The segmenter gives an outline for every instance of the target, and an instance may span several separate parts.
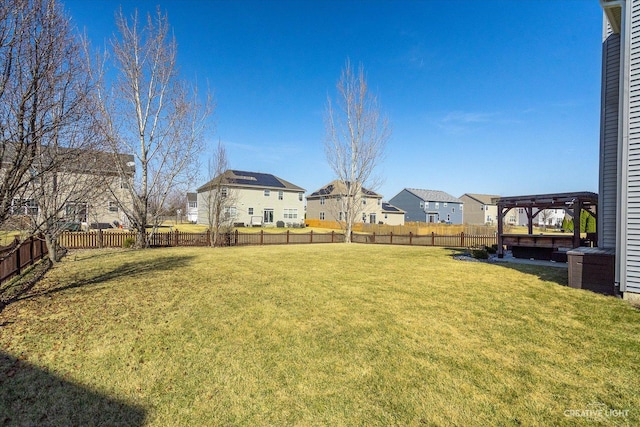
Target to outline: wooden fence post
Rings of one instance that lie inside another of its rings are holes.
[[[310,233],[310,243],[313,243],[313,230],[311,230]]]
[[[391,230],[390,235],[390,244],[393,244],[393,233]]]
[[[234,246],[238,246],[238,244],[239,238],[238,240],[239,233],[237,229],[236,229],[234,233]]]
[[[17,238],[16,236],[14,245],[18,248],[15,252],[16,256],[15,255],[16,261],[16,274],[19,275],[21,274],[21,270],[20,243],[18,237]]]
[[[435,246],[435,234],[433,231],[431,234],[432,240],[431,238],[432,242],[432,246]]]
[[[29,240],[30,264],[33,265],[35,260],[34,257],[34,238],[32,235]]]
[[[334,243],[334,237],[335,233],[332,229],[331,236],[331,243]]]
[[[374,243],[375,243],[376,234],[375,231],[372,233],[372,237],[371,242]]]
[[[409,244],[412,245],[412,237],[413,235],[411,231],[409,233]]]
[[[175,246],[179,246],[179,232],[176,228],[175,233]]]
[[[464,242],[464,232],[461,232],[461,247],[465,247]]]
[[[264,232],[262,229],[260,232],[260,245],[263,245],[264,239]]]
[[[286,244],[289,244],[289,236],[290,232],[287,228],[286,235]]]

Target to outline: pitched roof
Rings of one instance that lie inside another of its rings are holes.
[[[463,201],[443,191],[437,190],[416,189],[412,188],[405,188],[405,190],[413,194],[424,201],[445,202],[463,203]]]
[[[346,193],[345,186],[345,184],[339,180],[334,180],[325,186],[314,192],[306,198],[315,198],[325,196],[336,196],[341,195]],[[363,187],[361,190],[364,195],[374,198],[382,198],[382,195],[370,190]],[[346,185],[350,187],[350,182],[347,182]]]
[[[382,210],[382,212],[387,213],[404,213],[406,212],[397,207],[386,202],[382,202],[381,206]]]
[[[277,189],[304,192],[304,189],[274,175],[270,174],[254,172],[234,170],[228,170],[211,180],[196,190],[198,192],[203,192],[218,184],[221,180],[222,184],[226,186],[239,187],[255,187],[267,189]]]
[[[479,194],[473,193],[464,193],[460,198],[466,196],[476,201],[481,204],[488,205],[496,204],[492,202],[492,200],[497,199],[501,198],[500,197],[499,195]]]
[[[197,193],[191,192],[187,192],[187,201],[192,202],[197,201]]]

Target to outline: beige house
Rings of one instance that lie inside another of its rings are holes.
[[[304,223],[305,208],[304,203],[304,189],[280,178],[271,174],[234,170],[228,170],[197,189],[197,224],[209,225],[208,201],[211,193],[219,188],[228,200],[228,204],[224,209],[232,224],[248,226],[276,226],[280,221],[287,226],[296,226]]]
[[[340,205],[339,200],[346,192],[343,185],[340,181],[336,180],[307,196],[307,218],[331,221],[342,221],[345,215],[340,210]],[[386,202],[381,201],[383,196],[363,187],[360,197],[362,201],[360,216],[359,221],[371,224],[404,225],[404,211]]]
[[[17,220],[20,216],[32,217],[32,222],[38,223],[55,216],[61,222],[67,223],[70,229],[83,229],[128,226],[128,221],[122,207],[131,210],[132,202],[129,190],[135,170],[133,156],[121,154],[117,156],[123,168],[118,168],[114,161],[114,153],[94,151],[81,151],[76,154],[70,150],[68,154],[70,157],[58,172],[48,173],[45,181],[38,186],[30,185],[21,197],[12,200],[11,213]],[[121,177],[121,169],[125,175]]]
[[[463,221],[465,224],[478,225],[495,225],[497,222],[498,214],[497,205],[493,202],[501,197],[498,195],[480,194],[470,193],[466,193],[458,198],[464,202],[464,208]],[[513,222],[515,223],[515,218],[513,218]]]

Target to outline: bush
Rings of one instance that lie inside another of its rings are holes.
[[[487,259],[489,258],[488,253],[486,249],[472,249],[471,252],[472,257],[476,259]]]
[[[496,254],[497,252],[497,245],[493,245],[489,247],[485,247],[486,252],[489,254]]]
[[[284,221],[277,221],[276,224],[277,228],[284,228],[285,224]]]
[[[135,238],[133,237],[126,237],[124,240],[123,244],[123,248],[130,248],[134,246],[135,244]]]

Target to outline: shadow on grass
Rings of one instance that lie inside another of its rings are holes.
[[[542,266],[538,265],[520,264],[512,262],[493,262],[490,264],[515,270],[523,273],[537,276],[540,280],[553,282],[563,286],[568,286],[568,272],[567,268],[562,267]]]
[[[91,426],[104,425],[143,426],[147,413],[143,408],[97,392],[9,355],[0,351],[0,425],[61,425]]]
[[[193,257],[191,256],[163,256],[141,262],[130,262],[119,265],[115,268],[97,275],[79,280],[74,280],[61,284],[53,284],[50,286],[34,287],[32,283],[19,290],[9,298],[3,300],[0,306],[0,312],[10,304],[21,300],[25,300],[46,295],[50,295],[72,289],[83,288],[98,285],[108,281],[126,277],[133,280],[139,277],[152,273],[164,271],[179,271],[179,269],[186,266]],[[42,278],[38,277],[36,281]]]
[[[492,262],[488,260],[478,260],[474,262],[488,263],[492,265],[498,266],[515,270],[519,272],[536,276],[542,280],[556,283],[563,286],[568,286],[568,270],[562,266],[555,267],[551,266],[536,265],[530,264],[522,264],[515,262],[509,262],[505,261],[497,262]],[[469,254],[469,250],[464,248],[444,248],[453,252],[450,255],[453,257]]]

